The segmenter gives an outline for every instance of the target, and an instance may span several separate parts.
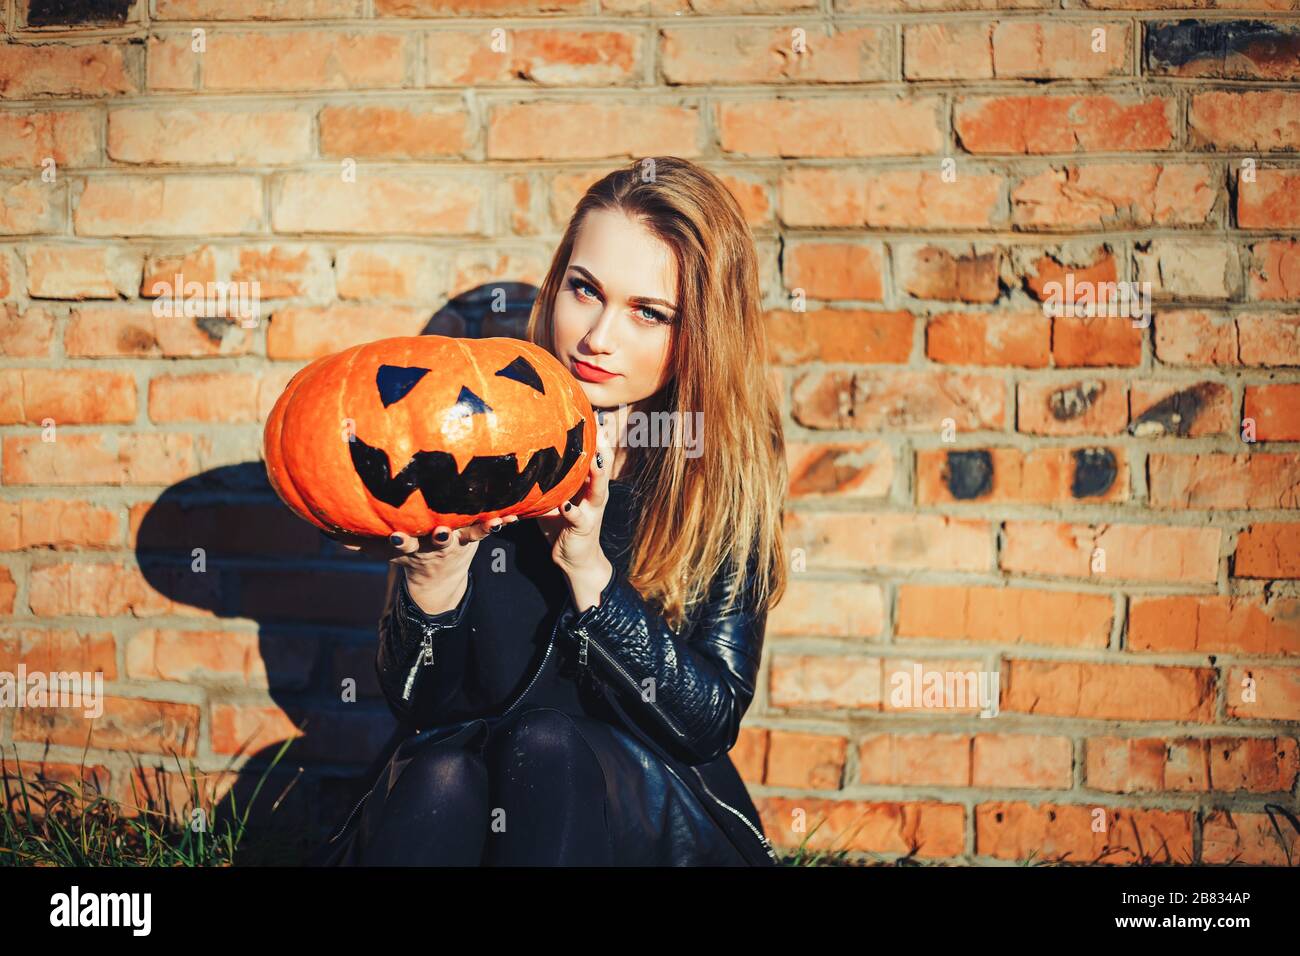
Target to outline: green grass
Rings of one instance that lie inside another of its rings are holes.
[[[285,837],[286,827],[249,827],[249,814],[270,773],[293,740],[285,741],[257,782],[246,808],[238,807],[233,787],[219,805],[212,788],[202,788],[192,762],[187,773],[176,760],[182,777],[188,780],[186,804],[177,808],[166,795],[139,794],[134,774],[131,778],[132,802],[126,805],[100,792],[96,783],[87,779],[84,752],[77,787],[39,774],[28,778],[15,752],[16,772],[0,757],[0,866],[224,867],[238,865],[296,865],[306,858],[303,835]],[[271,813],[273,817],[292,784],[276,798]]]

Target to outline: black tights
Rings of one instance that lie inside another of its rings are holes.
[[[555,709],[536,709],[523,712],[508,725],[498,728],[482,755],[472,750],[428,748],[416,752],[387,797],[382,814],[361,855],[365,865],[468,866],[498,866],[613,865],[613,849],[605,818],[605,776],[597,757],[574,718]]]

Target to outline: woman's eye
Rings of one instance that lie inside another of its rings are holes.
[[[588,295],[584,290],[589,290],[594,293],[594,288],[587,283],[581,280],[572,277],[569,281],[569,286],[583,298],[593,298],[594,296]]]
[[[660,323],[665,323],[669,321],[666,316],[649,307],[640,307],[639,312],[647,316],[649,321]]]

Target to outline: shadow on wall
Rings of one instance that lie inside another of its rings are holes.
[[[207,719],[212,762],[224,768],[240,757],[248,757],[229,784],[240,813],[250,806],[256,786],[285,739],[298,736],[261,788],[250,814],[250,824],[305,829],[314,845],[331,833],[368,789],[402,736],[375,678],[376,626],[383,603],[388,564],[363,559],[327,538],[284,506],[269,485],[262,460],[212,469],[172,486],[159,496],[140,524],[136,558],[147,583],[168,599],[212,613],[218,621],[179,629],[159,628],[152,649],[137,646],[137,659],[151,660],[151,679],[205,685],[211,690]],[[523,338],[538,287],[514,282],[479,286],[451,300],[430,319],[421,333],[473,338],[504,336]],[[143,786],[159,803],[184,804],[184,786],[175,780],[179,766],[169,755],[160,771],[149,771]],[[223,782],[215,826],[230,818],[228,790]],[[221,618],[250,620],[256,627],[222,629]],[[184,769],[193,742],[174,741]],[[344,683],[355,681],[355,702],[344,700]]]

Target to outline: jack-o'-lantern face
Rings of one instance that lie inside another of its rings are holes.
[[[378,535],[398,530],[419,536],[442,524],[455,528],[497,516],[542,514],[571,497],[583,483],[595,448],[595,424],[590,405],[575,379],[544,348],[510,337],[475,340],[420,336],[382,340],[319,359],[293,377],[273,410],[264,435],[268,475],[279,496],[297,513],[326,529]]]

